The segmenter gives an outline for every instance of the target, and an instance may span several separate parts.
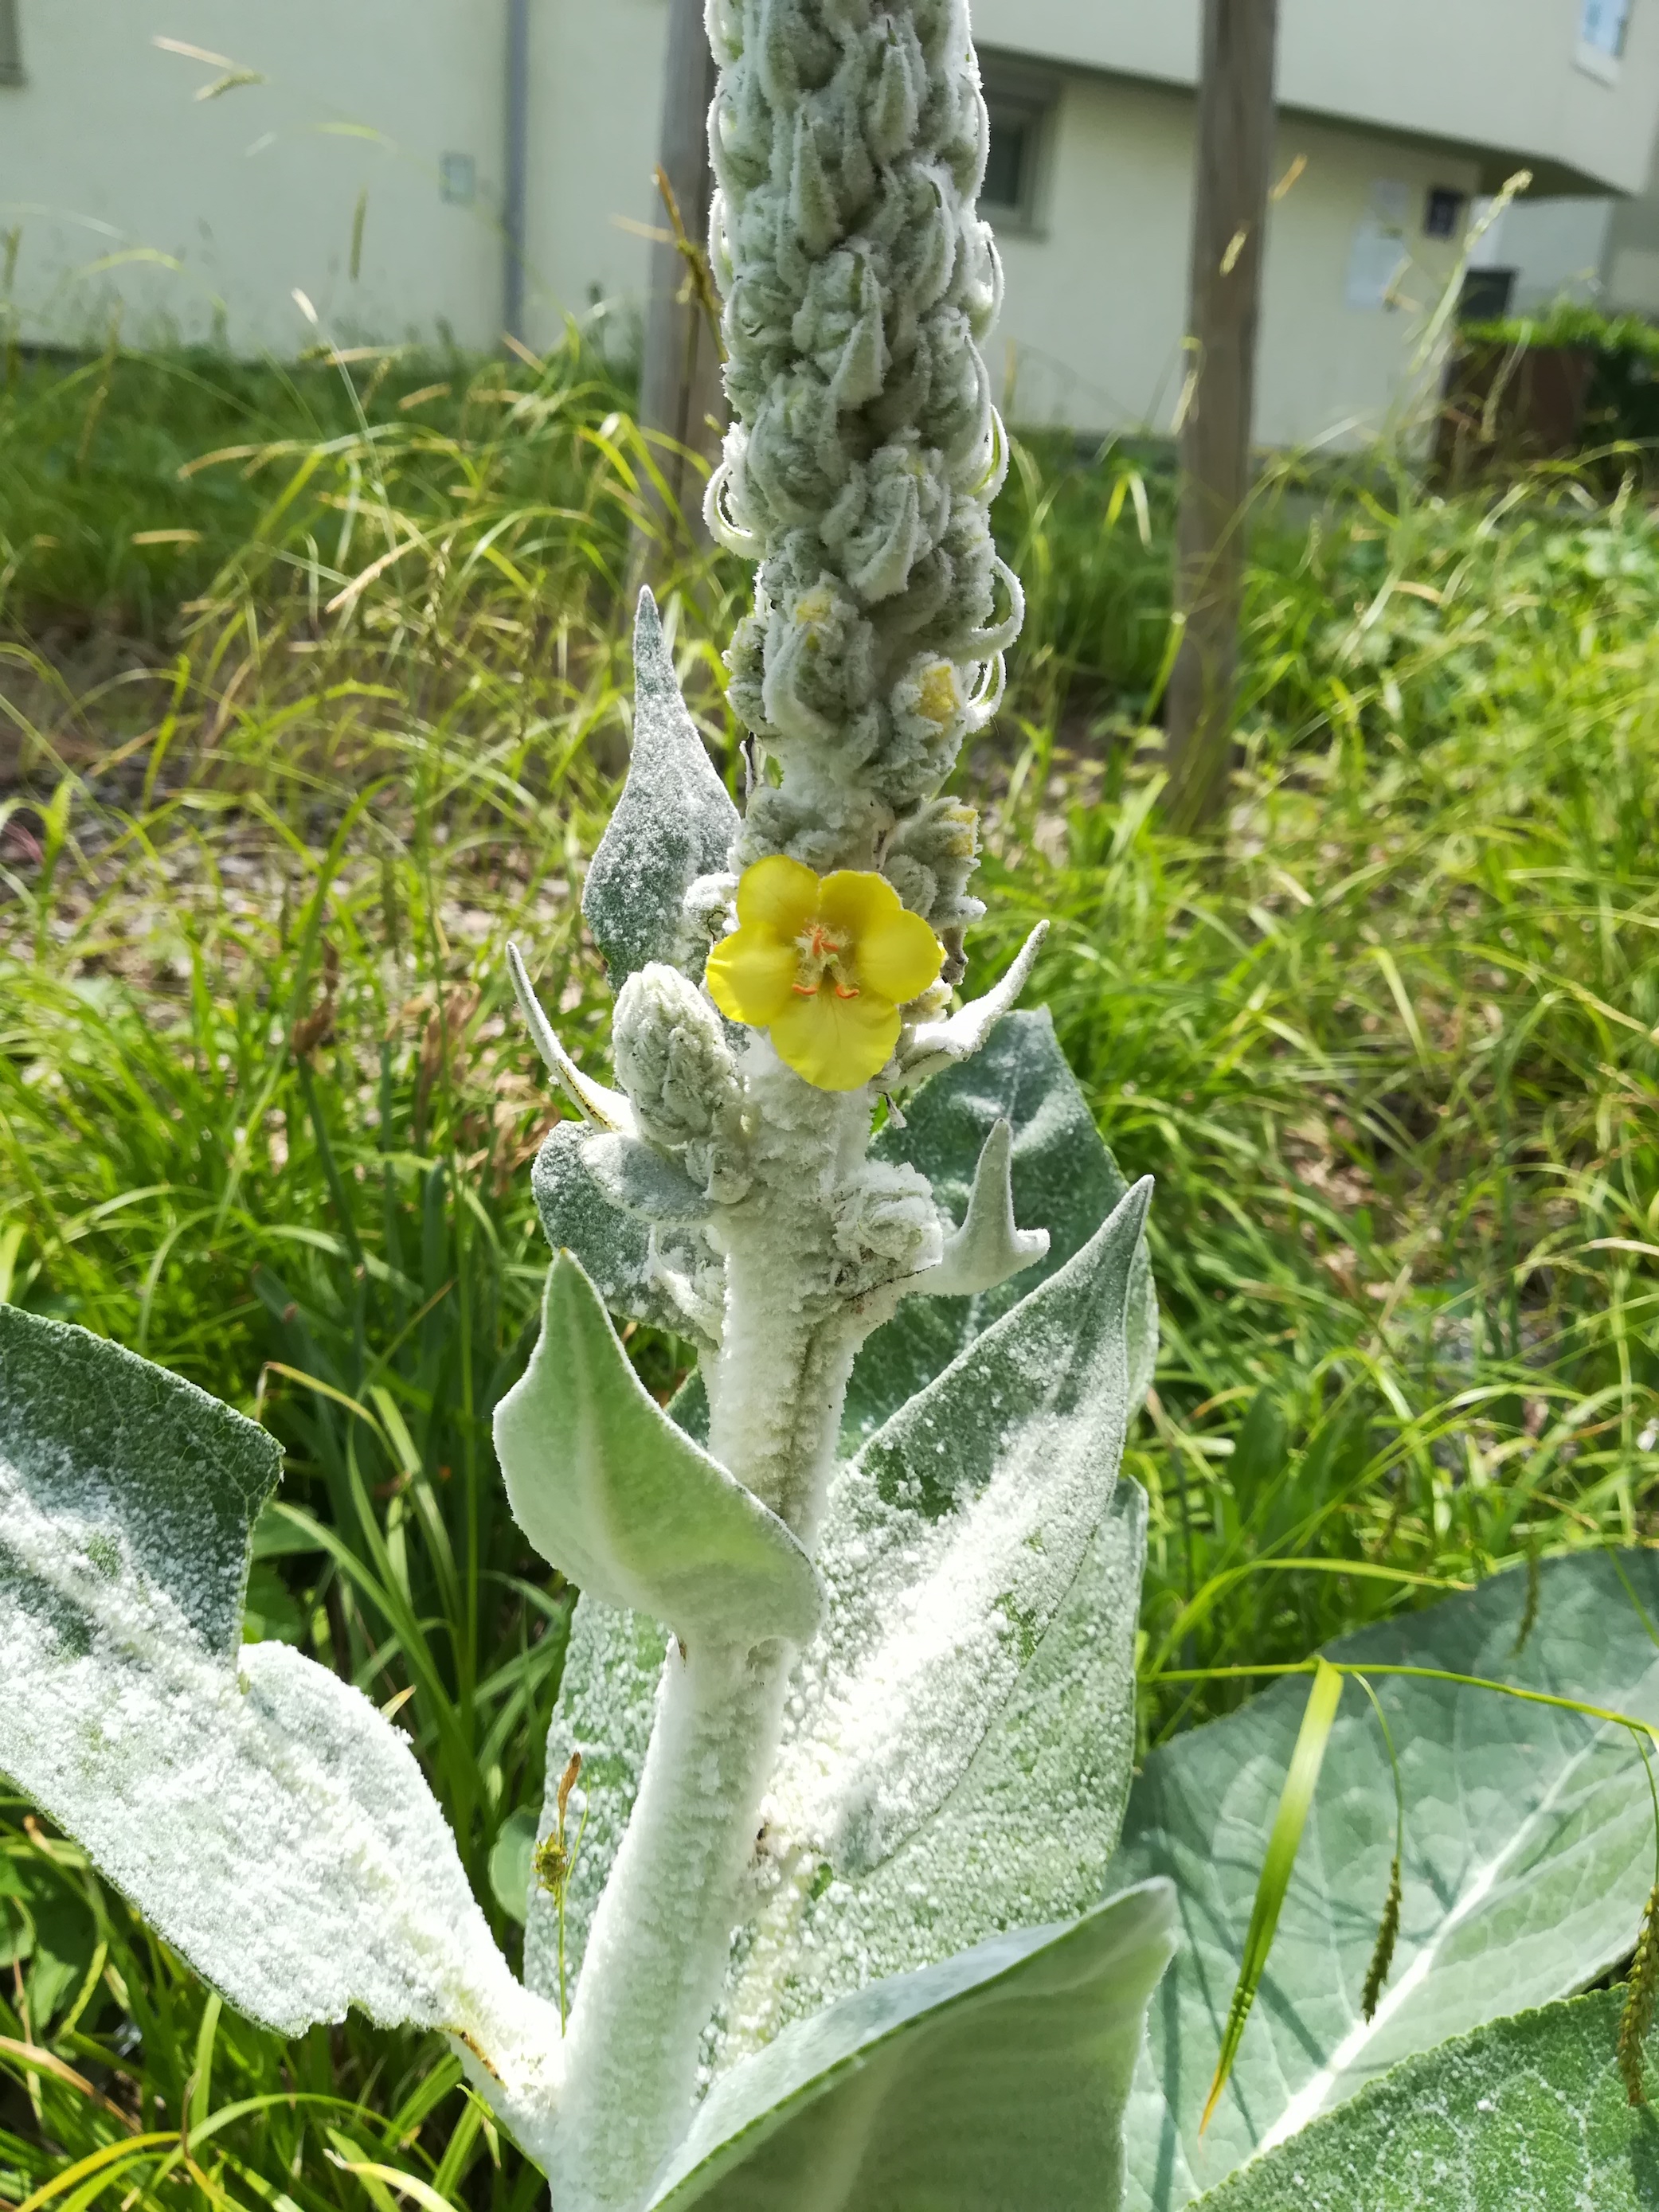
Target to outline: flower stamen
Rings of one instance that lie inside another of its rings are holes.
[[[850,980],[845,959],[848,946],[845,935],[815,919],[795,939],[799,964],[799,979],[790,987],[793,994],[805,998],[817,998],[826,978],[830,981],[836,999],[846,1001],[860,996],[859,987]]]

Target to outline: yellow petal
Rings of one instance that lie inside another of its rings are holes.
[[[821,880],[808,866],[785,855],[774,854],[754,864],[744,872],[738,885],[737,910],[742,929],[758,929],[791,945],[817,916]]]
[[[823,921],[831,928],[856,937],[879,921],[903,910],[896,891],[885,878],[872,872],[840,870],[823,878],[818,889],[818,909]]]
[[[711,950],[706,967],[706,984],[717,1008],[731,1020],[755,1027],[768,1027],[790,1002],[799,972],[799,954],[793,943],[781,941],[764,928],[741,927]]]
[[[770,1025],[771,1041],[785,1063],[810,1084],[829,1091],[851,1091],[869,1081],[890,1059],[901,1028],[898,1009],[891,1000],[866,990],[850,999],[837,999],[829,984],[810,998],[796,996]]]
[[[857,937],[854,947],[855,970],[861,988],[902,1005],[927,990],[938,979],[945,957],[943,948],[925,921],[913,912],[901,908],[890,915],[879,916]]]

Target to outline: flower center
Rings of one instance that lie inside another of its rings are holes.
[[[817,995],[823,984],[828,980],[838,999],[849,1000],[860,996],[858,986],[853,981],[848,956],[849,949],[846,937],[814,921],[796,940],[799,957],[798,981],[791,987],[796,994],[809,997]]]

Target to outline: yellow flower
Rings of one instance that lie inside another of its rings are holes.
[[[713,949],[707,965],[707,986],[718,1008],[734,1022],[767,1030],[781,1058],[808,1083],[823,1090],[850,1092],[869,1081],[888,1060],[898,1039],[901,1006],[930,988],[941,971],[943,949],[923,919],[904,908],[891,885],[876,873],[840,870],[823,878],[800,862],[776,854],[753,864],[742,876],[738,893],[738,928]]]

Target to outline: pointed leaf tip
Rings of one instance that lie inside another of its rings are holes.
[[[1001,979],[983,996],[965,1005],[943,1020],[918,1026],[902,1046],[902,1085],[909,1086],[980,1051],[993,1029],[1013,1006],[1027,983],[1051,926],[1046,919],[1037,924]]]
[[[822,1601],[817,1578],[806,1553],[787,1526],[669,1419],[635,1376],[592,1283],[571,1254],[562,1250],[547,1276],[541,1337],[524,1376],[499,1404],[494,1425],[497,1449],[514,1517],[542,1555],[596,1598],[665,1621],[683,1640],[749,1647],[776,1638],[803,1644],[816,1632]]]
[[[1006,1117],[996,1120],[984,1142],[963,1223],[945,1241],[939,1265],[917,1281],[915,1287],[936,1296],[975,1295],[993,1289],[1046,1256],[1050,1241],[1047,1229],[1023,1232],[1016,1224],[1012,1184],[1012,1129]]]
[[[632,753],[623,792],[589,869],[582,899],[583,916],[607,963],[613,988],[654,959],[674,964],[680,948],[681,911],[686,891],[696,879],[723,870],[740,820],[684,702],[654,599],[647,589],[639,599],[634,633],[635,687]]]
[[[584,1120],[597,1122],[602,1129],[631,1134],[635,1124],[632,1108],[625,1095],[597,1084],[582,1073],[562,1047],[532,986],[517,945],[510,942],[506,949],[508,967],[516,997],[533,1042],[548,1068]]]
[[[1175,1947],[1175,1894],[1170,1885],[1153,1882],[1112,1898],[1072,1923],[1008,1932],[928,1968],[883,1980],[790,2027],[753,2057],[717,2076],[649,2202],[648,2212],[808,2204],[868,2212],[911,2212],[924,2203],[978,2212],[1020,2204],[1050,2212],[1096,2212],[1119,2203],[1123,2128],[1150,1996]]]

